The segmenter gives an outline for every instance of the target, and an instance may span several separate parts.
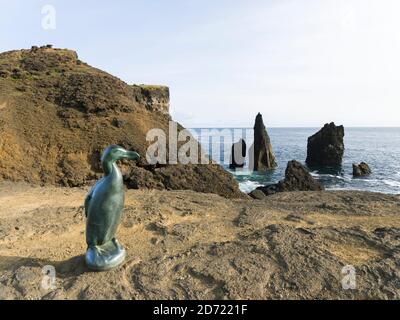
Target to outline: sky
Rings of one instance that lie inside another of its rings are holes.
[[[400,4],[398,0],[159,0],[116,0],[112,1],[76,0],[0,0],[0,52],[29,47],[35,45],[52,44],[56,47],[76,50],[81,60],[115,75],[130,84],[157,84],[169,86],[171,95],[171,115],[185,127],[251,127],[258,112],[263,114],[265,124],[269,127],[319,127],[331,121],[348,126],[400,126]]]

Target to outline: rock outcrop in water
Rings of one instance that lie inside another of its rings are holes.
[[[267,196],[280,192],[301,191],[320,191],[325,190],[323,186],[311,176],[307,169],[300,163],[294,160],[288,162],[288,164],[285,173],[285,178],[281,181],[276,184],[260,187],[255,190],[249,194],[252,198],[261,199]]]
[[[265,171],[276,168],[277,165],[271,142],[264,124],[263,121],[262,115],[259,113],[256,118],[255,122],[254,131],[254,142],[252,147],[250,151],[250,167],[255,171]]]
[[[363,162],[359,163],[361,164],[353,164],[353,176],[356,177],[361,177],[370,175],[372,172],[372,171],[367,163]]]
[[[242,139],[232,145],[230,161],[230,169],[243,168],[245,164],[246,152],[247,151],[246,146],[246,142]]]
[[[308,138],[307,155],[306,163],[310,166],[341,166],[344,152],[344,126],[337,126],[333,123],[325,124],[325,125],[319,132]]]
[[[129,184],[142,187],[155,185],[161,189],[172,189],[179,188],[218,194],[228,197],[243,197],[234,178],[219,165],[169,166],[155,169],[147,164],[144,156],[148,147],[152,142],[146,141],[146,134],[151,129],[158,128],[163,130],[168,137],[170,116],[168,112],[169,106],[169,89],[164,86],[130,85],[107,73],[92,67],[78,59],[77,52],[45,46],[24,50],[18,50],[0,53],[0,180],[23,181],[35,184],[77,187],[90,184],[101,176],[100,155],[106,146],[117,143],[127,149],[139,152],[143,156],[138,168],[133,164],[123,164],[122,170]],[[133,171],[138,173],[130,178],[129,173]],[[178,124],[178,132],[184,128]]]

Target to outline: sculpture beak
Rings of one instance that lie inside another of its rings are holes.
[[[136,160],[140,159],[140,155],[136,152],[132,151],[126,151],[125,157],[128,159],[132,160]]]

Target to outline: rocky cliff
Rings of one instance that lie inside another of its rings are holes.
[[[135,150],[144,155],[150,142],[146,141],[146,135],[149,130],[155,128],[162,129],[168,136],[169,114],[169,89],[163,86],[129,85],[114,76],[90,66],[79,59],[77,53],[71,50],[55,49],[47,47],[33,47],[29,50],[19,50],[0,53],[0,179],[15,181],[24,181],[36,184],[48,184],[70,186],[80,186],[91,183],[102,175],[99,163],[100,156],[105,147],[111,144],[118,144],[128,149]],[[189,189],[214,193],[229,197],[243,197],[234,178],[217,165],[169,166],[162,168],[148,166],[144,157],[137,168],[130,164],[123,164],[123,172],[130,186],[143,187],[152,184],[161,189]],[[178,130],[184,129],[178,123]]]

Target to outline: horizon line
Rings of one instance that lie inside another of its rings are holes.
[[[220,126],[200,126],[198,127],[187,127],[187,129],[253,129],[253,127],[243,126],[244,127],[240,127],[234,126],[236,127]],[[361,128],[372,129],[370,128],[377,129],[400,129],[400,126],[343,126],[346,128]],[[321,128],[323,127],[311,126],[266,126],[266,128],[274,128],[281,129],[286,128],[301,129],[301,128],[305,129],[312,128],[312,129],[317,128]]]

